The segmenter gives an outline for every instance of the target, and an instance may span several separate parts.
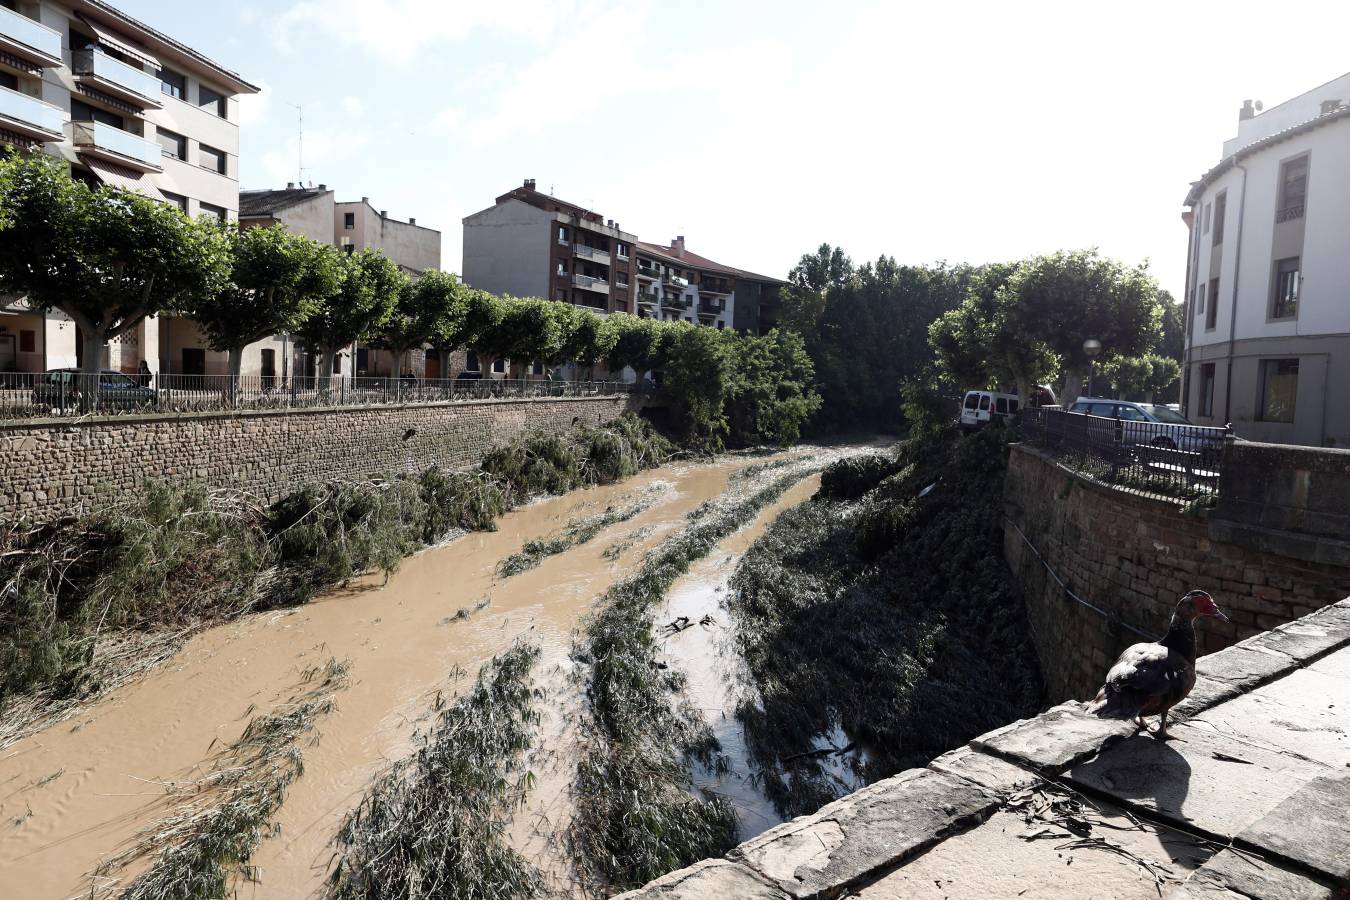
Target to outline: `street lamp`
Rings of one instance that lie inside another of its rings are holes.
[[[1103,346],[1101,342],[1094,338],[1089,338],[1083,342],[1082,348],[1084,353],[1089,359],[1089,371],[1088,388],[1087,392],[1089,396],[1095,396],[1093,389],[1093,381],[1095,374],[1095,359],[1102,353]]]

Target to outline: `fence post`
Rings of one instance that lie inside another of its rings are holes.
[[[1111,481],[1113,482],[1117,480],[1123,444],[1123,424],[1119,414],[1120,408],[1117,404],[1115,408],[1113,434],[1113,440],[1111,466]]]

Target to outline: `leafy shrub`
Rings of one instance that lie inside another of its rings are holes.
[[[418,478],[421,497],[426,509],[421,541],[429,545],[434,544],[446,537],[454,529],[459,528],[468,531],[491,531],[496,529],[496,520],[506,511],[506,498],[501,489],[484,473],[459,472],[447,474],[433,466]]]
[[[873,489],[885,479],[899,471],[902,464],[893,456],[879,453],[846,457],[831,464],[822,473],[819,495],[826,498],[846,500],[857,499]]]
[[[482,470],[498,482],[512,503],[520,502],[532,495],[561,494],[581,484],[581,461],[579,453],[567,438],[554,434],[535,433],[507,446],[490,451],[483,459]]]

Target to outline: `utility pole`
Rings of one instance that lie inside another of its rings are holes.
[[[297,186],[304,187],[303,146],[303,107],[299,104],[289,104],[297,109],[298,121],[297,162]]]

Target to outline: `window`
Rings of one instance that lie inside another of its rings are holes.
[[[355,245],[351,243],[343,244],[343,250],[346,255],[353,255],[355,250]]]
[[[333,357],[332,368],[332,374],[339,375],[342,373],[342,353],[335,353]]]
[[[222,118],[227,118],[226,98],[208,87],[198,84],[198,107],[207,109]]]
[[[24,329],[19,332],[18,352],[31,353],[36,352],[36,334],[35,330]]]
[[[1202,234],[1209,234],[1210,230],[1212,211],[1212,204],[1206,204],[1204,208],[1202,228]]]
[[[466,353],[466,358],[465,371],[476,372],[481,371],[478,355],[472,351]]]
[[[1213,412],[1215,377],[1215,363],[1205,363],[1200,366],[1199,389],[1199,416],[1204,417],[1213,417]]]
[[[1274,268],[1273,299],[1272,297],[1271,319],[1297,318],[1300,281],[1300,258],[1294,257],[1276,261]]]
[[[560,259],[557,264],[557,268],[556,272],[558,276],[566,276],[568,273],[568,262],[564,259]]]
[[[92,107],[82,101],[71,98],[71,117],[73,121],[87,122],[91,121],[101,123],[125,131],[125,122],[122,117],[114,113]]]
[[[991,398],[987,395],[980,395],[979,409],[983,411],[989,410]]]
[[[1303,217],[1305,205],[1309,163],[1309,158],[1306,154],[1298,158],[1286,161],[1281,165],[1280,178],[1279,203],[1275,221],[1280,222]]]
[[[156,138],[162,149],[163,155],[181,160],[187,160],[187,141],[185,137],[161,127],[157,129]]]
[[[1224,222],[1226,211],[1226,191],[1218,194],[1215,200],[1214,209],[1213,238],[1213,245],[1218,246],[1223,242],[1224,226]]]
[[[1118,407],[1120,419],[1132,421],[1148,421],[1147,416],[1141,411],[1135,407],[1122,405]]]
[[[1206,330],[1211,330],[1215,329],[1217,323],[1219,279],[1215,278],[1210,281],[1209,288],[1208,305],[1206,311],[1206,319],[1205,326]]]
[[[19,91],[19,85],[17,77],[11,73],[0,71],[0,87],[6,88],[13,91]]]
[[[559,288],[555,290],[555,300],[562,302],[569,302],[569,294],[567,288]]]
[[[558,226],[557,241],[561,244],[566,245],[569,243],[568,230],[565,226]]]
[[[177,207],[185,214],[188,210],[188,199],[184,196],[160,189],[160,193],[169,204]]]
[[[201,348],[183,348],[181,352],[181,375],[205,375],[205,350]]]
[[[182,100],[186,95],[186,76],[161,67],[158,73],[161,84],[162,94]]]
[[[1196,314],[1200,315],[1204,313],[1206,309],[1206,286],[1202,283],[1198,283],[1194,289],[1193,293],[1195,300]]]
[[[506,360],[502,358],[496,358],[492,364],[492,371],[495,373],[505,373],[505,368]]]
[[[355,216],[354,212],[346,212],[344,215],[344,230],[353,230],[355,225]]]
[[[629,257],[629,246],[622,242],[616,242],[615,246],[617,256],[625,259]]]
[[[198,144],[199,156],[198,165],[203,168],[223,175],[227,174],[227,154],[223,151],[204,144]]]
[[[209,215],[223,222],[227,220],[227,212],[224,208],[203,202],[199,203],[200,215]]]
[[[1258,417],[1259,421],[1290,423],[1294,422],[1298,379],[1299,359],[1285,359],[1262,360],[1260,364],[1261,386],[1260,405]]]
[[[537,360],[532,363],[531,373],[536,376],[542,376],[544,373],[544,365],[542,361]]]

